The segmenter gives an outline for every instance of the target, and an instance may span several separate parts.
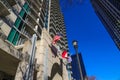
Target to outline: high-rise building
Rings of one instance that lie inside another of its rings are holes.
[[[73,80],[85,80],[86,76],[87,76],[85,68],[81,53],[78,54],[79,61],[78,62],[77,55],[76,54],[71,56],[72,57],[72,62],[71,62],[71,65],[72,65],[72,77],[73,77]],[[80,67],[79,67],[79,64],[80,64]],[[79,63],[79,62],[81,62]],[[82,68],[80,69],[80,68]],[[81,75],[81,76],[80,76]]]
[[[96,13],[104,25],[110,35],[118,48],[120,51],[120,0],[91,0],[92,5]]]
[[[68,51],[68,45],[66,33],[66,30],[64,22],[64,18],[61,12],[60,5],[59,4],[59,0],[51,0],[50,14],[50,21],[49,32],[52,38],[58,33],[60,32],[62,34],[62,38],[59,42],[58,44],[62,50],[63,49],[64,49]]]
[[[34,80],[68,80],[68,74],[66,69],[66,65],[64,62],[65,60],[60,58],[60,54],[59,56],[57,52],[53,54],[52,50],[51,49],[51,45],[53,38],[57,33],[61,33],[62,34],[62,38],[61,39],[57,44],[53,45],[56,50],[59,48],[59,54],[63,50],[69,50],[67,41],[66,30],[63,16],[60,10],[59,1],[60,0],[0,0],[0,50],[0,80],[8,80],[6,79],[13,80],[28,80],[28,78],[30,78]],[[57,54],[57,56],[54,56],[54,54]]]

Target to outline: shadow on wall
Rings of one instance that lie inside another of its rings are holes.
[[[0,80],[14,80],[14,76],[12,76],[4,72],[0,71]]]
[[[62,65],[63,62],[61,58],[60,60],[60,66],[58,63],[54,63],[51,70],[51,74],[52,75],[48,76],[48,80],[53,80],[53,79],[57,73],[62,77],[62,80],[63,80],[63,74],[62,76],[63,72],[63,63]]]

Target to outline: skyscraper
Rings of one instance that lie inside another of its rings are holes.
[[[64,22],[64,18],[61,12],[61,10],[59,4],[59,0],[51,0],[50,14],[50,21],[49,32],[52,38],[53,37],[58,33],[61,33],[62,35],[62,37],[58,44],[60,47],[60,48],[64,49],[68,51],[68,45],[66,33],[66,30]]]
[[[92,5],[96,13],[104,25],[110,35],[118,48],[120,51],[120,0],[91,0]]]
[[[84,64],[81,53],[79,53],[78,56],[79,56],[80,66],[82,71],[80,71],[78,64],[77,55],[76,54],[71,56],[72,58],[72,64],[71,62],[72,66],[72,74],[73,80],[82,80],[81,76],[80,76],[82,73],[83,80],[84,80],[87,75],[86,72]]]
[[[60,47],[60,51],[61,53],[64,49],[68,51],[68,46],[66,34],[66,30],[63,16],[60,10],[59,4],[59,0],[1,0],[0,3],[0,10],[1,8],[0,15],[0,80],[6,79],[13,80],[13,79],[18,80],[26,79],[30,78],[34,80],[56,80],[57,77],[59,79],[57,80],[61,80],[63,79],[68,80],[67,76],[67,71],[63,60],[59,58],[61,56],[59,55],[58,54],[56,58],[52,53],[53,53],[50,47],[54,36],[58,33],[62,33],[62,37],[61,40],[54,46],[58,51],[57,47]]]

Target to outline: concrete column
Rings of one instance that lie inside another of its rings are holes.
[[[16,72],[15,79],[16,80],[23,80],[23,79],[25,75],[26,70],[28,66],[29,56],[29,50],[31,46],[31,42],[30,41],[26,41],[23,48],[22,52],[23,54],[23,58],[21,62],[19,64]]]
[[[60,56],[59,54],[56,58],[54,55],[54,53],[52,53],[50,46],[52,39],[49,34],[46,30],[47,29],[43,29],[42,36],[41,35],[41,40],[39,41],[37,41],[37,49],[36,54],[37,64],[41,65],[40,66],[37,74],[37,80],[68,80],[68,75],[66,67],[66,64],[64,64],[61,57]]]

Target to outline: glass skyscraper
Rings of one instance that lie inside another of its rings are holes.
[[[96,13],[100,19],[110,35],[118,48],[120,51],[120,0],[91,0],[92,5]]]
[[[72,60],[71,64],[72,66],[72,74],[73,80],[82,80],[83,79],[84,80],[87,75],[86,72],[84,64],[81,53],[78,54],[80,63],[79,63],[81,67],[81,71],[82,70],[81,72],[79,69],[78,63],[77,56],[76,54],[71,56]],[[82,79],[80,75],[82,74]]]

